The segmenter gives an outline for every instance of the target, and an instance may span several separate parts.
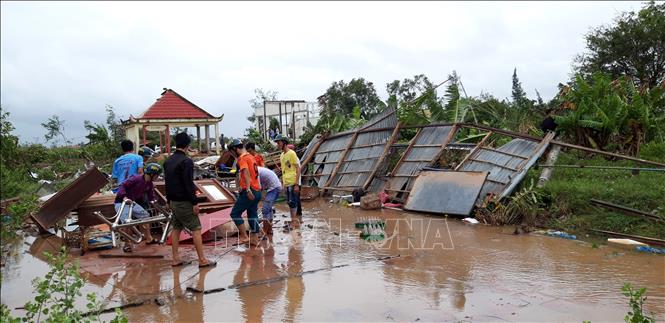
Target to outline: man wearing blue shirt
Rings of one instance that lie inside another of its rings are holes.
[[[133,142],[129,140],[123,140],[121,143],[121,147],[124,153],[124,154],[115,160],[112,168],[113,192],[116,193],[119,185],[121,185],[125,180],[134,175],[139,174],[143,174],[143,158],[133,152],[134,148]]]

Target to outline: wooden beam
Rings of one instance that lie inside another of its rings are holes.
[[[355,174],[370,173],[373,171],[371,170],[365,170],[361,171],[357,171],[343,172],[339,172],[335,175],[340,175]]]
[[[553,140],[551,143],[553,145],[558,145],[564,147],[580,150],[588,152],[622,159],[627,160],[634,161],[638,163],[656,166],[665,167],[665,164],[633,157],[612,153],[590,148],[586,147]]]
[[[343,151],[346,149],[344,148],[340,149],[329,150],[317,152],[320,154],[334,152],[338,152]]]
[[[422,130],[423,129],[418,129],[417,133],[416,134],[411,140],[409,144],[404,152],[393,169],[390,174],[390,176],[393,176],[399,168],[410,151],[415,144]]]
[[[337,164],[333,170],[328,180],[325,184],[324,186],[326,187],[330,187],[339,169],[344,162],[348,152],[355,142],[357,138],[359,132],[355,132],[351,138]]]
[[[384,150],[379,158],[376,162],[374,166],[372,171],[363,185],[362,189],[367,190],[380,166],[383,162],[391,147],[399,136],[399,132],[401,127],[401,121],[399,121],[396,126],[392,133],[390,138],[385,144]]]
[[[321,145],[326,139],[323,135],[312,149],[312,150],[301,164],[301,173],[303,169],[306,169],[306,167],[314,157],[316,154],[318,150]]]
[[[503,154],[509,156],[526,160],[529,157],[526,157],[519,155],[506,152],[490,147],[483,147],[480,149],[491,151],[496,153]]]
[[[486,141],[493,133],[492,131],[489,131],[470,153],[466,156],[465,157],[455,169],[455,171],[459,171],[466,161],[476,154],[477,152],[482,146]]]
[[[486,164],[489,164],[497,167],[502,168],[516,172],[520,170],[515,168],[514,168],[503,165],[490,161],[483,160],[471,158],[469,158],[468,161],[473,161]]]
[[[351,149],[357,149],[373,147],[377,146],[381,146],[385,144],[386,143],[376,143],[374,144],[359,145],[357,146],[351,147]]]

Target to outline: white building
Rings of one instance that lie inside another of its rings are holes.
[[[279,123],[278,132],[287,136],[292,139],[298,140],[305,130],[308,122],[315,126],[319,118],[318,102],[307,102],[304,100],[281,100],[279,101],[264,101],[263,106],[256,108],[254,113],[256,129],[263,134],[264,138],[270,139],[270,121],[272,117]]]

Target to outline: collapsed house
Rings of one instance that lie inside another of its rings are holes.
[[[318,136],[311,141],[303,157],[303,186],[318,189],[324,193],[347,194],[355,190],[387,193],[391,200],[405,204],[405,209],[447,214],[469,215],[473,206],[477,207],[488,201],[498,201],[510,195],[525,177],[527,173],[551,146],[566,147],[634,161],[638,163],[661,167],[665,164],[630,157],[570,144],[554,140],[555,133],[549,132],[541,138],[480,125],[464,123],[441,123],[405,126],[399,122],[394,109],[387,109],[359,128],[328,136]],[[469,138],[481,138],[477,143],[467,144]],[[407,145],[399,143],[411,136]]]

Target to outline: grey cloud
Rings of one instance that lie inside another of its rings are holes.
[[[201,3],[185,6],[175,2],[163,3],[15,3],[1,2],[1,76],[0,93],[2,107],[12,113],[12,119],[22,140],[31,141],[44,135],[40,125],[50,114],[57,114],[66,120],[68,137],[84,137],[83,121],[104,122],[104,105],[113,105],[122,117],[140,113],[155,101],[163,87],[170,87],[215,115],[226,114],[221,126],[225,135],[240,136],[249,124],[246,120],[254,88],[278,90],[282,98],[314,100],[334,81],[362,77],[374,83],[380,95],[385,96],[385,83],[423,73],[435,82],[441,81],[454,69],[460,74],[470,96],[485,91],[502,98],[510,96],[510,77],[515,66],[528,94],[533,97],[537,88],[546,99],[556,94],[556,85],[567,79],[572,57],[584,48],[583,36],[590,27],[609,22],[620,11],[639,8],[640,3],[613,2],[609,3],[516,3],[508,2],[492,3],[325,3],[279,4]],[[321,15],[321,10],[331,10],[331,16]]]

